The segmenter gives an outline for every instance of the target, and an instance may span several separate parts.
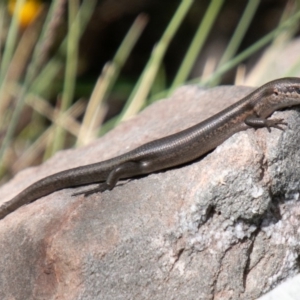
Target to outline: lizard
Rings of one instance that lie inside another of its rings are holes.
[[[288,107],[300,105],[300,78],[291,77],[273,80],[261,86],[237,102],[209,118],[195,125],[177,133],[146,143],[128,152],[104,161],[74,168],[59,172],[41,179],[26,188],[10,200],[0,205],[0,219],[22,206],[61,189],[76,187],[95,183],[99,183],[97,187],[73,194],[88,196],[94,193],[103,192],[107,190],[112,190],[120,179],[126,179],[159,171],[191,162],[211,151],[235,133],[252,128],[267,128],[269,132],[274,128],[283,130],[282,126],[288,124],[282,119],[269,119],[273,112]]]

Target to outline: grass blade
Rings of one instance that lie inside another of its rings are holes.
[[[193,67],[198,56],[202,48],[218,14],[225,0],[212,0],[199,27],[197,31],[181,65],[173,82],[169,91],[169,96],[173,92],[175,88],[183,84],[186,80],[191,71],[192,67]]]
[[[67,44],[67,55],[65,75],[61,106],[60,110],[60,114],[66,111],[70,106],[73,99],[74,93],[74,89],[76,81],[77,68],[78,56],[78,52],[80,33],[80,19],[75,17],[79,11],[79,0],[68,1],[69,4],[68,9],[69,14],[68,19],[68,24],[69,30]],[[55,131],[53,145],[52,150],[52,154],[63,148],[65,137],[66,132],[62,127],[58,126]]]
[[[177,31],[188,11],[193,2],[192,0],[183,0],[179,6],[158,44],[154,48],[152,52],[151,56],[143,72],[133,90],[122,112],[121,112],[119,120],[122,121],[127,119],[136,114],[145,104],[146,97],[148,96],[149,92],[162,61],[166,51],[172,39]]]

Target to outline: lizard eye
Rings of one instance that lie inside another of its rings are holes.
[[[295,90],[299,95],[300,93],[300,88],[295,88]]]

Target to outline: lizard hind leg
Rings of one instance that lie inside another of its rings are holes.
[[[115,186],[120,178],[127,178],[138,175],[143,174],[143,169],[144,167],[142,163],[140,162],[129,161],[119,165],[114,168],[109,174],[105,182],[100,183],[97,187],[90,189],[85,190],[77,193],[72,194],[72,196],[82,195],[83,194],[84,196],[88,196],[95,193],[103,192],[107,190],[112,190]]]

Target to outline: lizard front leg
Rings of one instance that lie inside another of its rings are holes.
[[[267,128],[270,133],[271,131],[270,127],[271,128],[278,128],[276,129],[284,130],[280,125],[289,125],[282,119],[268,119],[252,116],[248,117],[244,121],[246,125],[256,128],[261,128],[265,127]]]

